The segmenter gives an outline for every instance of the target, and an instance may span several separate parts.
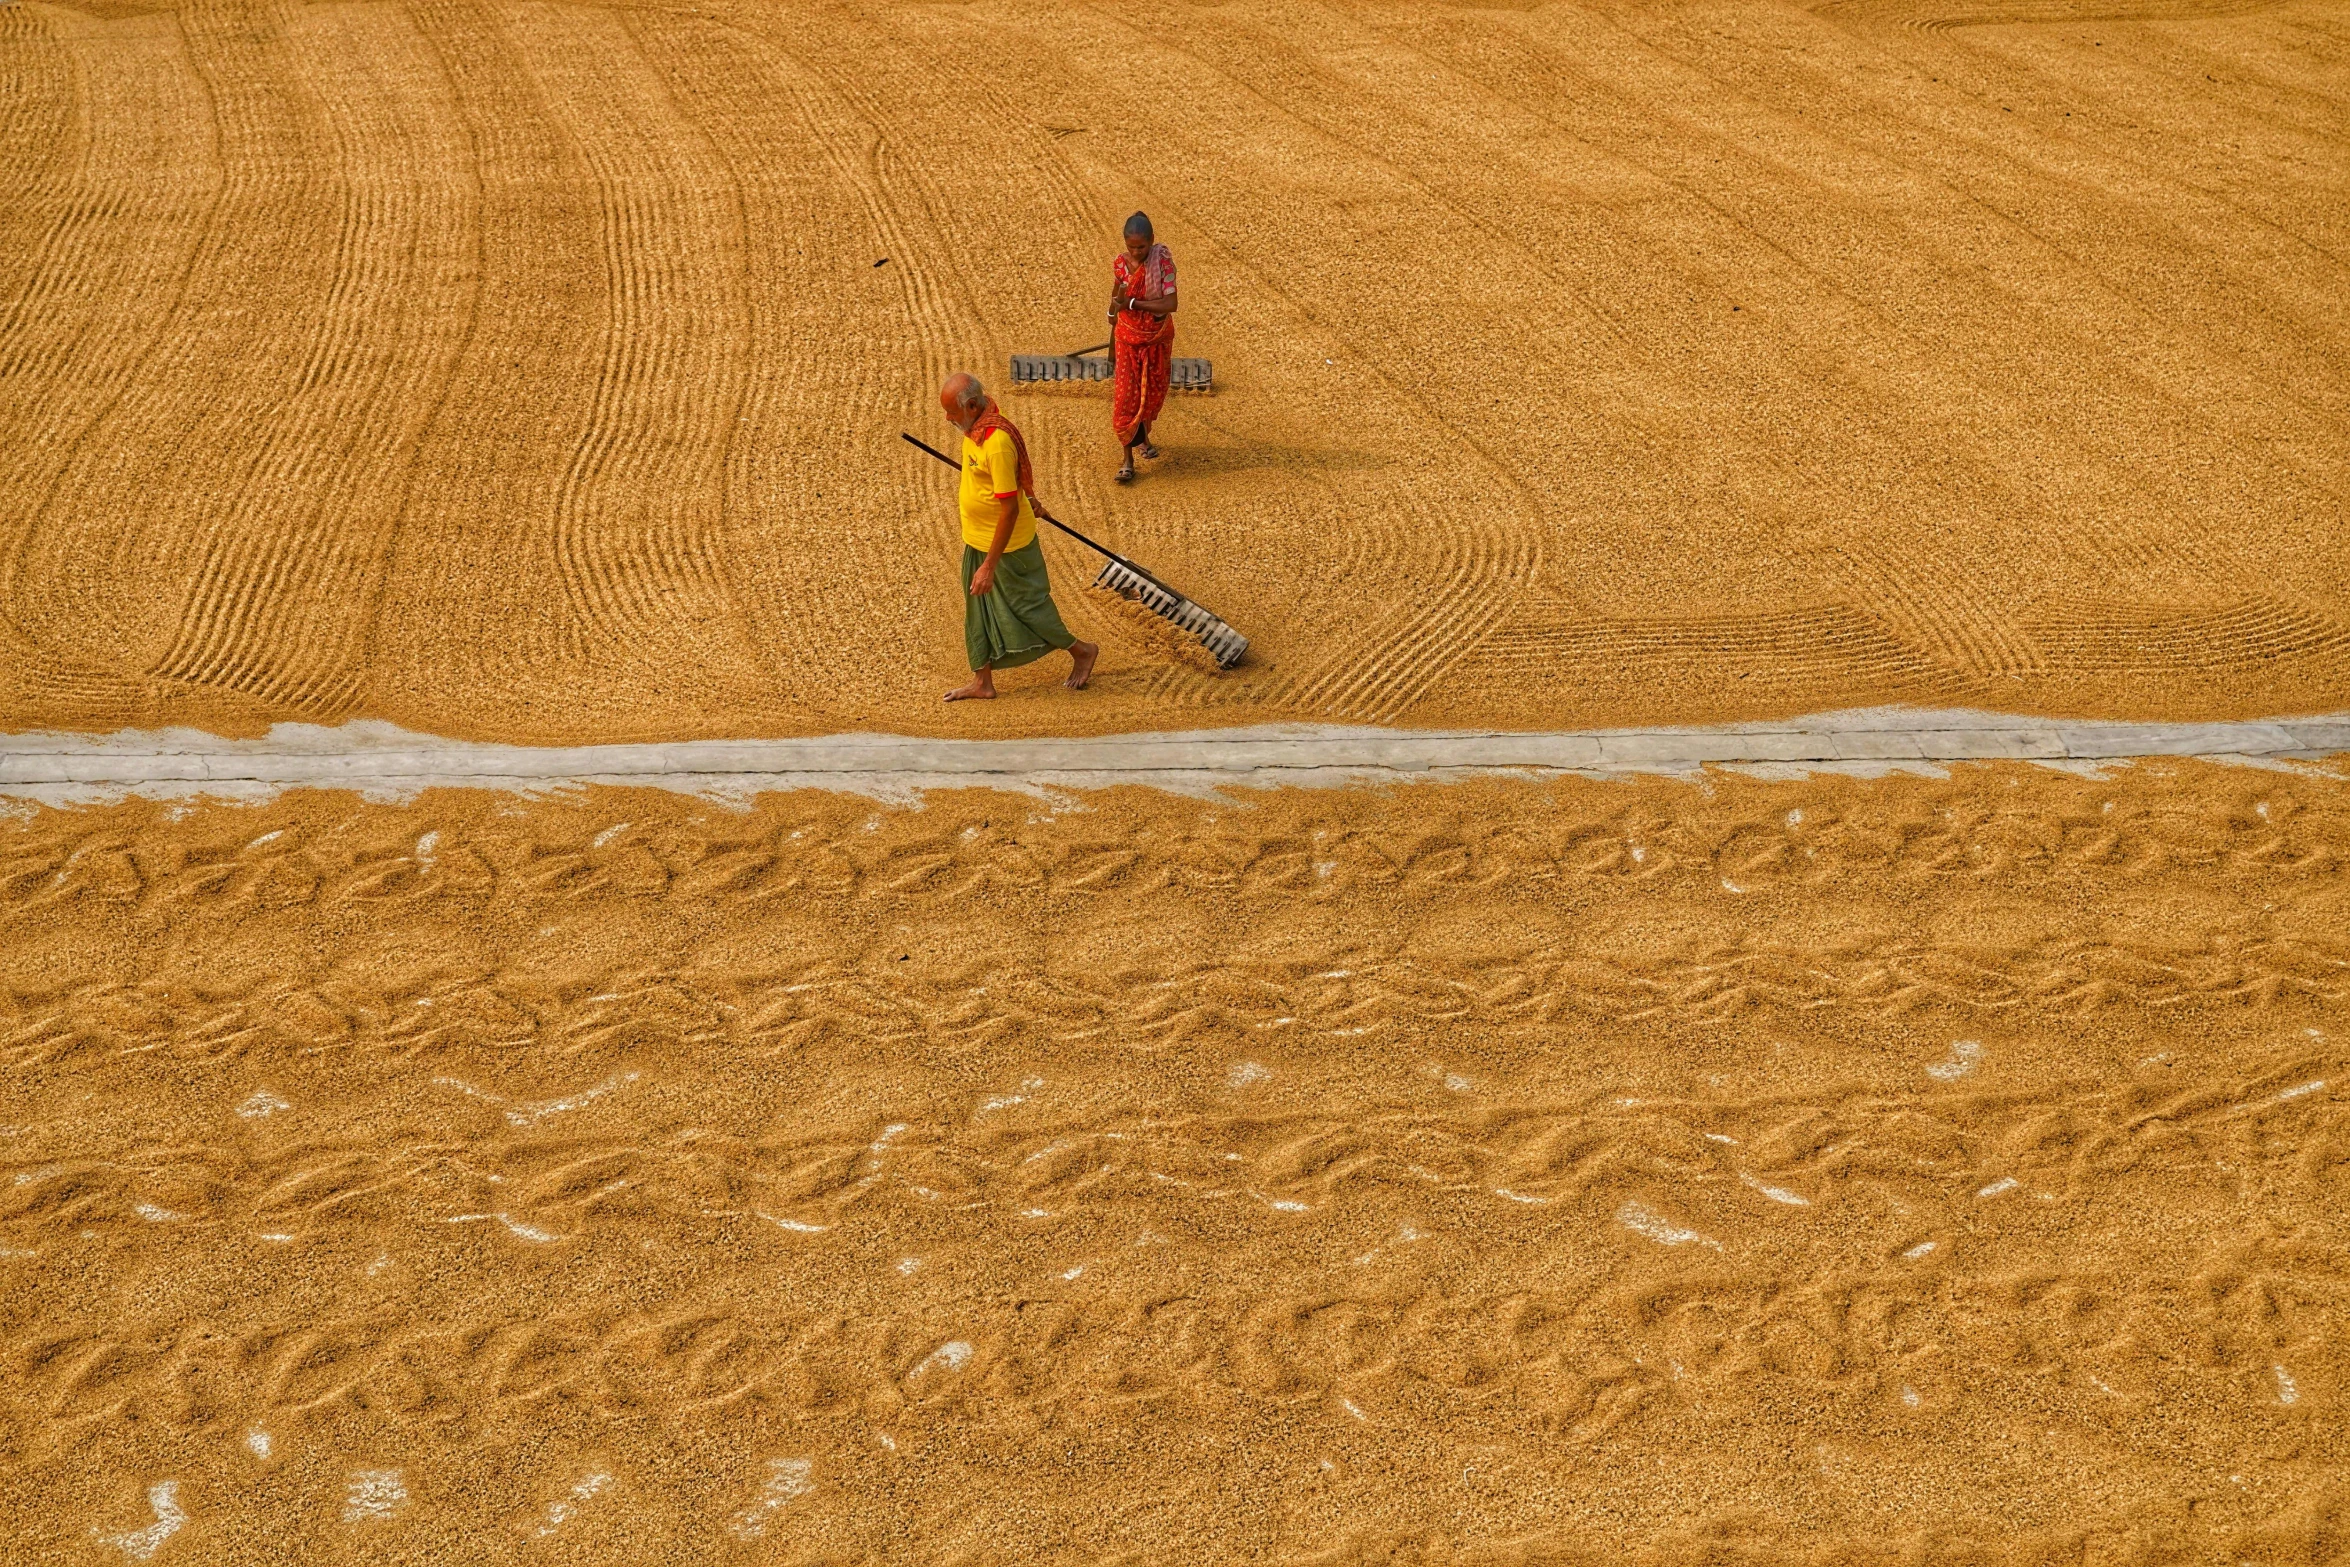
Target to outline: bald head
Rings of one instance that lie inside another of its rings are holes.
[[[964,372],[957,372],[947,378],[940,391],[940,404],[952,423],[966,430],[986,409],[988,400],[982,385],[976,377]]]

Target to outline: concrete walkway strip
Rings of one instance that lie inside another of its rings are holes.
[[[282,724],[259,740],[231,740],[193,730],[0,736],[0,796],[65,805],[136,795],[262,797],[293,787],[340,787],[396,797],[439,786],[541,789],[584,783],[628,784],[723,796],[811,786],[898,797],[928,788],[982,785],[1093,787],[1126,782],[1185,790],[1239,784],[1333,783],[1504,770],[1612,775],[1685,773],[1713,764],[1770,772],[1878,772],[1967,760],[2018,759],[2076,766],[2166,755],[2302,762],[2350,752],[2350,715],[2201,724],[2042,720],[1974,711],[1871,708],[1779,721],[1701,727],[1522,733],[1291,725],[1070,739],[958,740],[863,734],[784,740],[524,747],[440,739],[367,720],[336,727]]]

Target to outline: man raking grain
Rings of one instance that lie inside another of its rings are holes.
[[[1055,650],[1068,649],[1074,664],[1065,684],[1072,689],[1084,689],[1100,652],[1096,645],[1076,640],[1066,629],[1054,604],[1031,501],[1033,474],[1024,439],[972,375],[958,372],[943,383],[940,406],[964,436],[958,502],[963,541],[966,648],[974,679],[944,695],[947,701],[995,698],[993,671],[1027,664]]]

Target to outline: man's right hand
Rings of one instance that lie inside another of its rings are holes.
[[[982,561],[974,571],[970,585],[971,596],[983,596],[992,591],[995,574],[995,562],[993,557]]]

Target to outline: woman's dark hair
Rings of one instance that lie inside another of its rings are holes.
[[[1149,240],[1155,238],[1153,226],[1148,215],[1138,210],[1126,220],[1124,227],[1124,235],[1129,238],[1139,237]]]

